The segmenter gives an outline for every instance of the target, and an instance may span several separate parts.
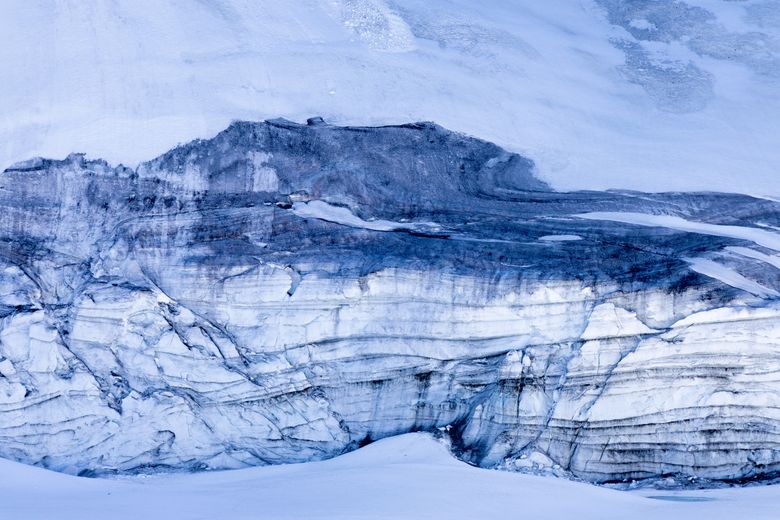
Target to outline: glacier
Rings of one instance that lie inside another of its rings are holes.
[[[234,468],[325,459],[390,436],[413,432],[446,434],[458,458],[482,467],[554,472],[600,483],[662,477],[740,482],[776,477],[780,463],[780,275],[780,203],[737,194],[556,191],[537,178],[533,160],[429,122],[379,127],[341,127],[313,117],[305,125],[281,119],[235,123],[212,139],[192,141],[132,169],[73,154],[63,160],[35,159],[13,165],[0,175],[0,456],[72,474],[89,475]]]

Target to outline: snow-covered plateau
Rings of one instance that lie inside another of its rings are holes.
[[[0,460],[0,517],[18,520],[82,520],[92,518],[167,520],[211,520],[219,517],[234,520],[333,520],[356,519],[406,520],[411,519],[442,520],[525,517],[543,520],[574,518],[585,520],[688,520],[692,518],[776,520],[780,486],[767,486],[732,489],[673,491],[643,490],[627,493],[564,480],[474,468],[452,458],[443,446],[426,435],[418,433],[386,439],[346,455],[323,462],[182,475],[161,475],[112,479],[83,479]]]
[[[556,192],[533,176],[533,162],[495,145],[427,123],[380,127],[338,127],[314,117],[304,125],[287,121],[237,122],[212,139],[194,141],[132,169],[74,155],[64,160],[33,159],[13,166],[0,175],[0,456],[68,473],[85,475],[235,468],[326,459],[386,437],[417,431],[443,432],[458,457],[477,466],[566,474],[595,483],[664,477],[739,482],[776,477],[780,464],[780,203],[741,195],[708,193]]]

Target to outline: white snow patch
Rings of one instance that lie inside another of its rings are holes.
[[[769,224],[762,222],[756,222],[756,225],[760,227],[771,229],[773,229],[777,231],[780,231],[780,227]],[[780,202],[780,199],[769,199],[775,202]]]
[[[541,237],[537,240],[551,242],[576,241],[582,240],[582,237],[575,235],[562,234],[560,235],[546,235]]]
[[[730,286],[743,290],[752,294],[764,298],[775,298],[780,297],[780,293],[745,277],[734,270],[728,267],[711,260],[702,258],[685,258],[692,270],[704,275],[718,280]]]
[[[713,224],[690,221],[679,217],[667,215],[660,215],[626,212],[593,212],[574,215],[575,217],[585,219],[611,221],[651,227],[663,227],[680,231],[733,238],[750,241],[756,244],[780,252],[780,234],[761,229],[751,227]]]
[[[296,215],[306,218],[314,218],[351,227],[380,231],[392,231],[402,229],[408,229],[426,231],[435,231],[441,227],[434,223],[405,223],[380,219],[370,220],[364,220],[352,213],[348,208],[332,205],[320,200],[314,200],[306,202],[298,201],[294,202],[292,210]]]
[[[632,336],[655,333],[659,331],[650,328],[640,321],[635,313],[622,308],[617,307],[611,303],[605,303],[595,307],[589,318],[587,327],[580,338],[584,340],[592,340],[604,338],[610,338]]]
[[[774,305],[770,304],[765,307],[750,307],[746,306],[732,307],[722,307],[692,314],[674,323],[671,327],[672,329],[685,328],[696,325],[738,322],[748,320],[775,320],[780,319],[780,305]]]

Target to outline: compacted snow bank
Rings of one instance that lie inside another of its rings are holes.
[[[109,517],[115,519],[336,519],[459,519],[524,517],[538,519],[674,519],[703,518],[710,520],[741,518],[776,519],[780,487],[774,486],[716,490],[623,492],[565,480],[476,468],[453,459],[444,446],[426,434],[409,434],[379,441],[357,451],[328,461],[220,472],[139,477],[110,480],[73,477],[0,459],[0,519],[77,519]]]

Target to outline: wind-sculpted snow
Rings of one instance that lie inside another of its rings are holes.
[[[672,475],[739,481],[774,476],[780,463],[780,312],[777,239],[780,234],[780,205],[771,201],[715,193],[554,192],[535,178],[532,161],[429,123],[377,128],[333,127],[316,118],[304,126],[283,120],[234,124],[213,139],[186,144],[133,170],[74,155],[62,161],[38,159],[19,164],[0,175],[0,455],[70,473],[94,474],[172,469],[232,468],[327,458],[381,438],[412,431],[447,431],[460,458],[482,466],[566,472],[594,482]]]

